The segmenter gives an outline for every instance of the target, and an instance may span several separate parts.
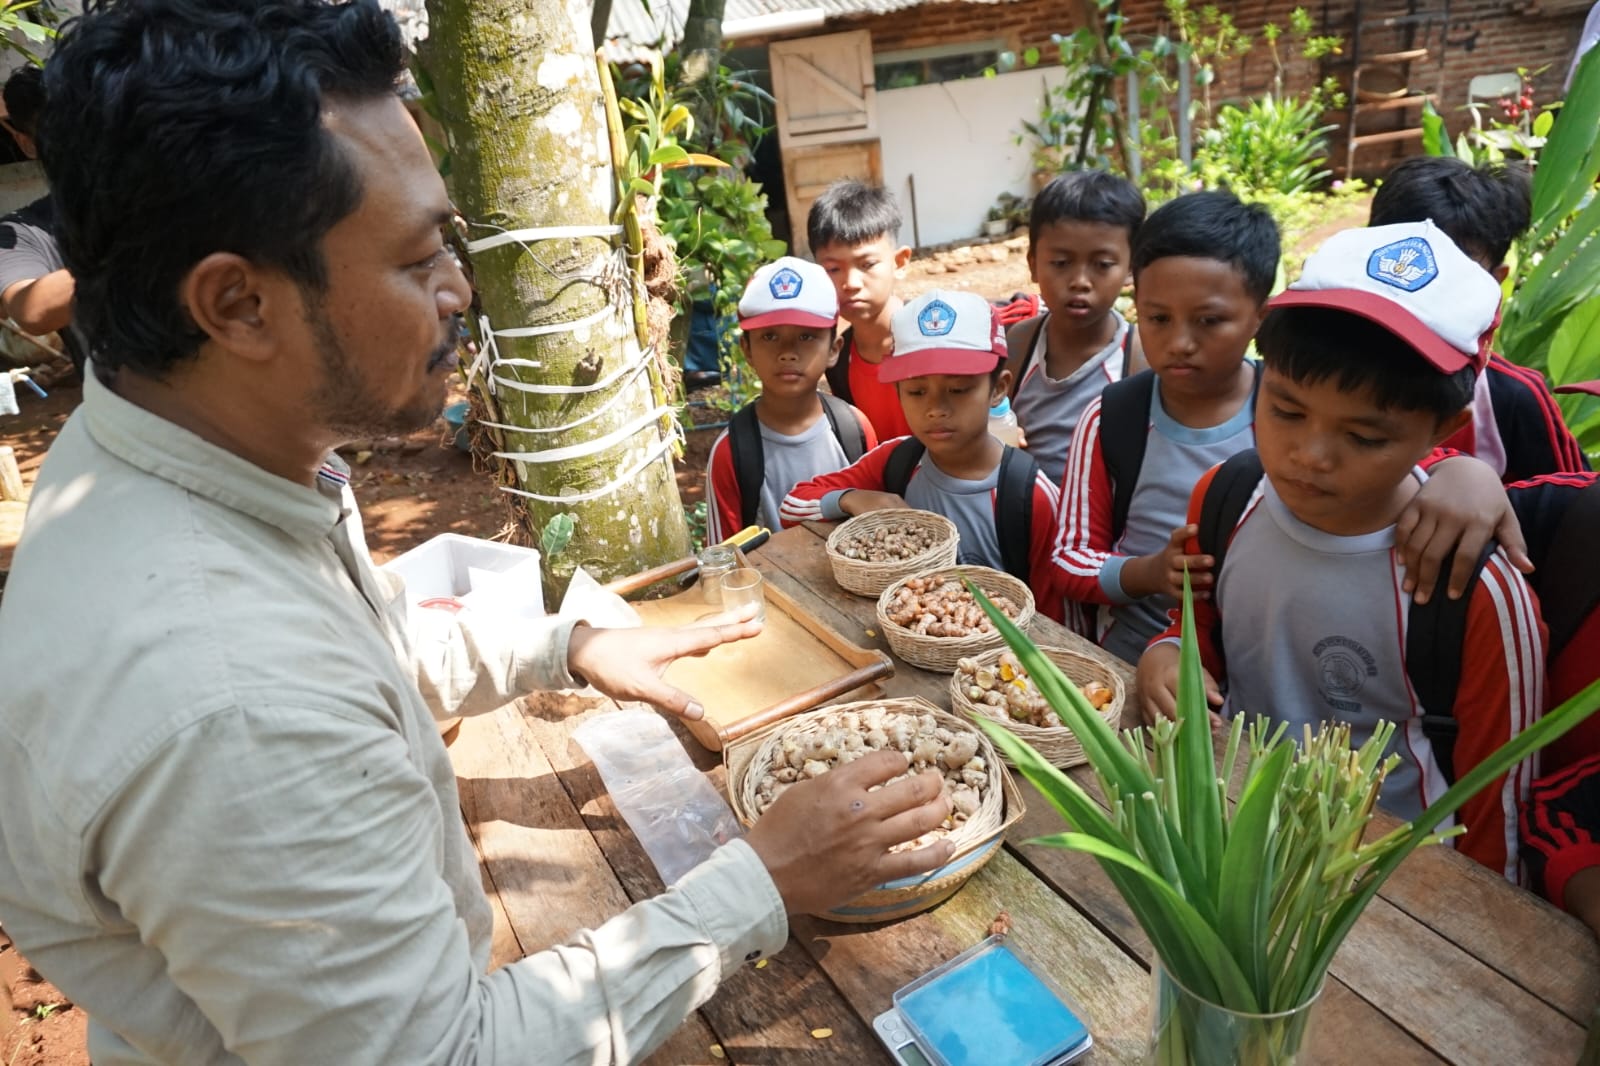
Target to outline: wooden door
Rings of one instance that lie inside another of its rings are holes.
[[[870,32],[862,30],[773,43],[769,47],[777,123],[794,255],[809,252],[804,226],[812,202],[832,181],[846,177],[881,182],[881,155],[876,133],[875,87]]]

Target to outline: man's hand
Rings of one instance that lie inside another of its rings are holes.
[[[816,778],[796,784],[777,799],[747,835],[747,841],[766,866],[789,912],[816,914],[840,905],[877,885],[933,869],[948,861],[954,847],[945,839],[916,850],[890,853],[888,848],[916,838],[942,824],[950,812],[939,773],[930,771],[869,791],[906,771],[909,764],[902,753],[878,750]]]
[[[1198,534],[1198,527],[1192,524],[1176,528],[1169,537],[1168,545],[1158,553],[1130,559],[1123,567],[1120,577],[1123,591],[1128,596],[1138,598],[1154,595],[1167,595],[1181,600],[1186,567],[1196,599],[1203,598],[1213,582],[1212,569],[1215,560],[1210,555],[1188,554],[1186,548],[1187,541]]]
[[[1456,551],[1446,591],[1451,599],[1459,599],[1473,575],[1479,555],[1491,536],[1499,541],[1513,565],[1526,574],[1533,570],[1521,529],[1500,479],[1488,465],[1468,456],[1453,456],[1434,465],[1427,480],[1399,517],[1396,530],[1397,547],[1405,573],[1403,591],[1412,593],[1416,602],[1425,604],[1435,590],[1443,558]]]
[[[1147,649],[1140,658],[1136,671],[1135,695],[1144,723],[1152,726],[1160,717],[1175,718],[1180,656],[1179,645],[1169,642],[1162,642]],[[1208,704],[1215,709],[1225,701],[1215,680],[1202,666],[1202,674]]]
[[[753,619],[754,606],[748,608],[751,618],[727,624],[670,628],[657,627],[608,629],[578,625],[572,631],[568,646],[567,661],[569,673],[617,701],[640,701],[692,721],[704,717],[704,707],[689,694],[663,681],[661,674],[678,658],[703,655],[721,644],[758,635],[762,624]]]
[[[897,494],[870,490],[852,489],[839,498],[839,505],[841,509],[852,516],[871,511],[889,509],[903,509],[908,507],[906,501]]]

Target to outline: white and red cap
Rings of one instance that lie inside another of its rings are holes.
[[[758,269],[747,285],[738,306],[739,323],[742,329],[749,330],[778,325],[813,326],[819,328],[834,328],[838,317],[838,302],[834,284],[820,265],[791,256],[784,256]]]
[[[1271,308],[1310,306],[1343,310],[1366,318],[1398,336],[1441,373],[1453,373],[1468,366],[1481,371],[1487,360],[1487,341],[1497,319],[1501,294],[1500,285],[1430,221],[1344,230],[1333,235],[1307,260],[1300,278],[1268,303]]]
[[[988,374],[1007,356],[1005,333],[995,310],[985,298],[974,293],[930,290],[895,311],[891,325],[893,351],[879,366],[878,375],[881,382],[889,383],[922,376]]]

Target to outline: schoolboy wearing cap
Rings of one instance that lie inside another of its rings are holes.
[[[1257,447],[1206,474],[1191,497],[1189,517],[1203,532],[1190,549],[1220,556],[1212,597],[1196,606],[1197,631],[1212,693],[1227,714],[1259,715],[1289,725],[1290,736],[1328,719],[1348,724],[1358,746],[1382,719],[1397,723],[1389,751],[1401,758],[1383,786],[1381,805],[1403,818],[1412,818],[1487,755],[1535,720],[1544,708],[1544,633],[1533,593],[1501,551],[1488,554],[1462,605],[1459,646],[1442,649],[1407,640],[1425,630],[1404,592],[1396,552],[1396,521],[1428,477],[1416,464],[1470,417],[1467,408],[1500,298],[1497,283],[1430,223],[1409,223],[1336,233],[1307,263],[1300,280],[1273,300],[1255,339],[1264,361],[1256,428]],[[1481,791],[1462,810],[1458,849],[1513,880],[1519,880],[1515,811],[1537,768],[1531,759]],[[1177,620],[1139,661],[1139,686],[1147,714],[1168,707],[1175,687]],[[1230,493],[1239,507],[1205,545],[1207,518]],[[1450,662],[1453,675],[1436,685],[1423,662]]]
[[[713,444],[706,473],[707,543],[721,542],[751,524],[779,528],[781,502],[796,483],[841,468],[858,459],[877,443],[871,424],[860,411],[841,400],[819,393],[817,384],[838,355],[837,300],[831,281],[819,265],[787,255],[758,269],[748,283],[739,304],[740,342],[747,361],[763,387],[759,397],[735,414]]]
[[[912,435],[881,444],[848,468],[798,484],[783,502],[782,519],[787,526],[814,519],[836,520],[873,510],[907,506],[946,515],[959,529],[959,561],[1004,570],[1034,586],[1038,610],[1060,620],[1060,601],[1039,595],[1049,578],[1049,561],[1057,520],[1057,490],[1027,453],[1001,443],[989,433],[989,408],[1006,394],[1010,382],[1003,329],[990,303],[973,293],[932,291],[901,307],[892,317],[893,352],[879,365],[879,379],[895,386]]]

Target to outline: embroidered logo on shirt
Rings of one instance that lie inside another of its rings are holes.
[[[1426,240],[1420,237],[1409,237],[1380,247],[1370,254],[1367,266],[1367,274],[1376,280],[1408,292],[1415,292],[1429,284],[1439,273],[1433,250]]]
[[[954,329],[956,314],[953,308],[943,301],[936,299],[929,302],[918,315],[917,321],[919,330],[923,336],[934,337],[947,335]]]
[[[769,284],[770,292],[775,299],[784,300],[794,299],[800,294],[803,284],[801,276],[793,269],[784,267],[773,274]]]
[[[1317,661],[1317,678],[1318,690],[1327,704],[1336,710],[1347,712],[1359,712],[1362,704],[1357,699],[1368,678],[1376,677],[1378,672],[1374,656],[1359,642],[1350,638],[1336,635],[1321,640],[1311,649]]]

